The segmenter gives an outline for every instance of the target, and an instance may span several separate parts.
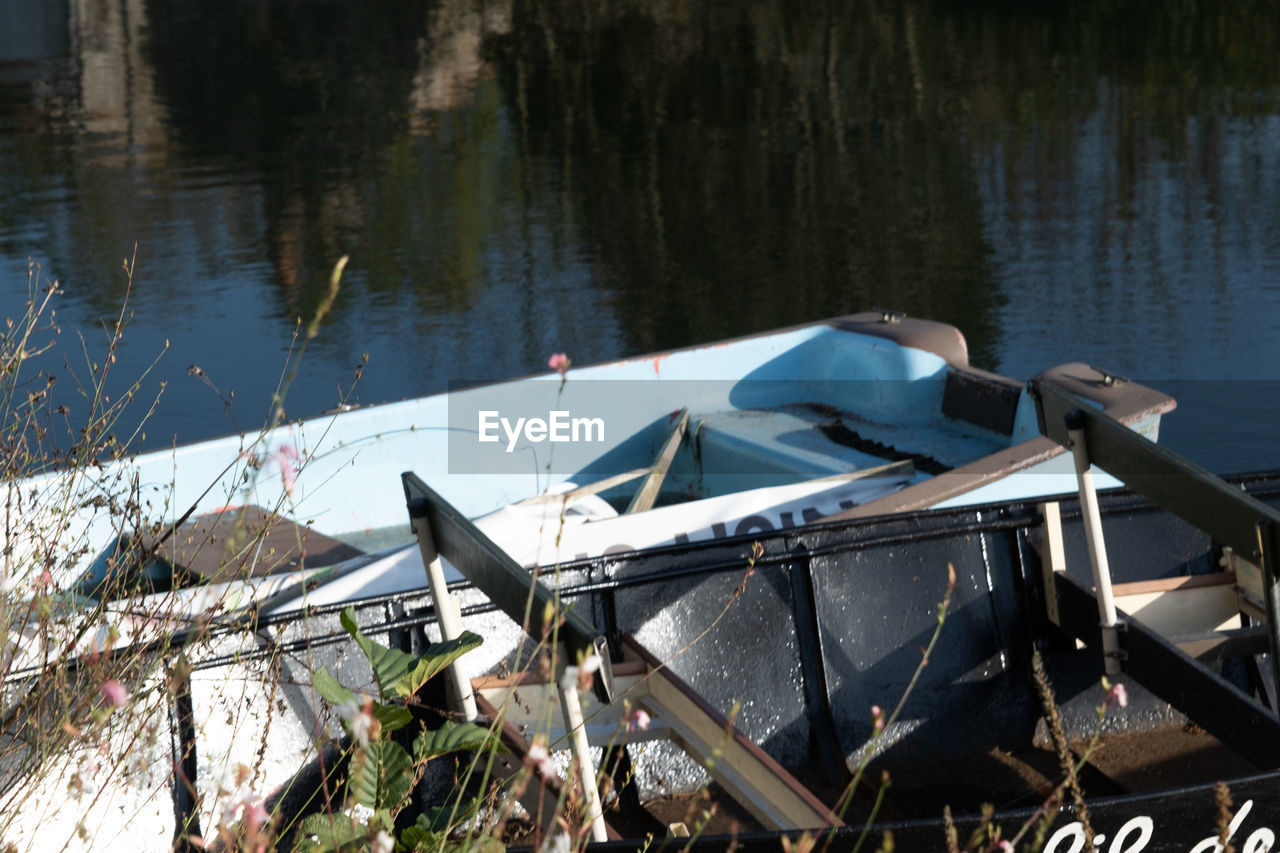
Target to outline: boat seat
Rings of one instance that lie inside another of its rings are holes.
[[[859,420],[824,406],[792,406],[785,409],[744,409],[698,415],[692,427],[694,468],[702,479],[733,476],[733,489],[750,488],[852,472],[904,460],[912,462],[922,479],[990,454],[1004,446],[998,440],[946,422],[887,424]],[[743,475],[755,475],[759,482],[744,482]]]
[[[189,519],[158,547],[156,555],[207,583],[299,570],[304,560],[307,569],[331,565],[361,554],[361,550],[279,515],[274,515],[261,507],[250,505],[236,508],[225,507],[215,512]],[[149,547],[154,538],[149,534],[141,538],[143,547]]]
[[[801,479],[812,479],[884,464],[886,460],[833,441],[820,430],[821,418],[809,412],[778,410],[733,410],[699,415],[691,430],[699,470],[702,476],[757,474],[762,477],[761,486],[777,484],[776,475],[784,474]]]
[[[111,600],[138,595],[147,595],[229,581],[296,571],[304,562],[307,568],[325,567],[362,554],[361,550],[256,506],[228,507],[184,521],[164,542],[157,541],[165,531],[144,530],[136,534],[117,537],[73,584],[69,591],[91,600]]]

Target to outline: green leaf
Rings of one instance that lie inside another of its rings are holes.
[[[332,853],[333,851],[356,850],[367,844],[369,829],[349,816],[342,814],[329,814],[322,813],[309,815],[299,823],[294,850],[309,853]]]
[[[402,706],[385,704],[374,702],[373,707],[373,715],[380,723],[382,735],[389,734],[403,727],[413,721],[413,713],[407,708]]]
[[[405,850],[413,852],[433,850],[438,849],[443,840],[442,834],[416,825],[407,828],[400,834],[399,841]]]
[[[489,749],[504,752],[508,751],[487,728],[468,722],[445,721],[440,728],[433,730],[423,730],[413,742],[413,754],[416,761],[421,762],[436,756],[463,751],[479,751]]]
[[[404,849],[413,853],[429,851],[436,853],[505,853],[505,847],[496,839],[488,836],[468,838],[456,841],[446,841],[447,833],[451,827],[450,818],[454,827],[469,819],[478,811],[481,801],[477,797],[460,806],[455,814],[451,806],[435,807],[417,817],[415,825],[407,828],[400,834],[399,840]]]
[[[355,699],[354,693],[337,681],[337,679],[328,672],[327,668],[323,667],[313,674],[313,685],[318,694],[335,707]]]
[[[336,708],[352,701],[358,701],[357,694],[340,684],[324,667],[313,675],[313,685],[318,693]],[[380,723],[382,732],[388,734],[402,728],[413,720],[412,712],[405,707],[374,702],[372,706],[372,714]],[[349,730],[349,723],[344,718],[343,725]]]
[[[427,681],[467,652],[482,644],[483,639],[470,631],[465,631],[455,640],[432,644],[422,658],[389,648],[367,637],[360,631],[353,608],[346,608],[341,612],[340,621],[368,658],[383,699],[393,696],[403,698],[411,696]]]
[[[477,796],[456,805],[450,804],[435,806],[427,809],[416,817],[415,828],[433,834],[446,833],[455,826],[459,825],[471,819],[479,810],[482,800]]]
[[[443,853],[505,853],[506,848],[498,839],[489,836],[469,838],[465,840],[447,842],[443,847]]]
[[[349,782],[350,788],[360,803],[375,809],[385,809],[395,812],[403,805],[411,789],[413,775],[411,761],[407,752],[396,743],[388,741],[376,741],[370,743],[362,761],[353,764],[353,775]]]

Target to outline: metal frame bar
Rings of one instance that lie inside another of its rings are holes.
[[[1038,401],[1039,426],[1042,433],[1064,447],[1070,447],[1070,438],[1064,418],[1069,412],[1079,411],[1091,462],[1124,482],[1127,486],[1244,555],[1256,560],[1263,556],[1258,523],[1280,524],[1280,513],[1205,469],[1152,441],[1092,407],[1089,402],[1047,380],[1032,382],[1032,390]]]
[[[564,646],[569,659],[563,663],[572,665],[593,653],[602,660],[594,684],[602,699],[609,701],[613,695],[611,659],[606,636],[576,611],[564,605],[558,593],[548,588],[495,544],[468,519],[412,472],[404,472],[402,481],[411,517],[424,517],[429,522],[437,550],[494,603],[538,642],[555,636]],[[552,622],[546,622],[546,614],[552,614]]]
[[[1229,747],[1268,766],[1280,766],[1280,721],[1262,705],[1160,635],[1134,620],[1127,620],[1127,629],[1120,634],[1121,647],[1127,652],[1123,670]],[[1097,603],[1094,594],[1078,580],[1065,573],[1057,573],[1054,578],[1062,629],[1094,649],[1101,649],[1101,630],[1097,621]]]
[[[1153,442],[1091,406],[1089,402],[1049,380],[1032,381],[1031,390],[1036,398],[1040,431],[1064,447],[1071,447],[1072,432],[1084,437],[1091,462],[1116,477],[1133,489],[1261,566],[1270,645],[1271,675],[1280,690],[1280,584],[1277,580],[1277,561],[1280,548],[1280,513],[1201,467]]]
[[[175,820],[173,847],[178,850],[194,851],[198,848],[190,839],[201,834],[199,808],[197,743],[190,669],[188,668],[179,683],[169,707],[173,758],[172,792]]]
[[[800,664],[806,712],[813,735],[813,746],[820,756],[827,779],[832,784],[843,784],[851,778],[843,759],[843,752],[831,706],[821,645],[821,634],[810,560],[801,559],[794,562],[787,572],[791,585],[792,607]]]

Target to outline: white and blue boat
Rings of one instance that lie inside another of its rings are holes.
[[[130,592],[130,612],[137,612],[139,594],[160,595],[175,618],[190,618],[213,607],[234,608],[296,587],[299,576],[348,560],[311,602],[352,599],[422,587],[426,582],[403,513],[399,474],[410,468],[526,566],[667,544],[782,529],[826,518],[849,518],[1053,494],[1071,489],[1075,471],[1059,446],[1040,435],[1025,384],[971,367],[962,333],[944,324],[876,311],[696,347],[474,387],[281,425],[259,434],[238,435],[138,455],[102,468],[50,475],[15,488],[10,513],[28,520],[29,541],[10,542],[18,551],[54,541],[83,559],[66,562],[54,585],[96,598],[110,579],[111,598]],[[1161,416],[1176,405],[1169,396],[1084,365],[1066,364],[1042,372],[1146,437],[1157,438]],[[110,511],[111,501],[83,499],[128,492],[135,507],[129,520]],[[110,560],[125,540],[163,561]],[[129,563],[137,576],[108,578]]]

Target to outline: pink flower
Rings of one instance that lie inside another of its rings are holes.
[[[630,715],[628,722],[628,730],[632,725],[641,730],[648,730],[651,723],[651,718],[648,712],[642,709],[638,709]]]
[[[231,802],[224,810],[222,818],[223,825],[229,825],[237,821],[252,835],[256,835],[259,831],[269,820],[269,815],[264,804],[265,798],[260,795],[249,793]]]
[[[884,729],[885,723],[884,713],[882,708],[876,704],[870,707],[874,730],[878,732]]]
[[[571,365],[571,361],[565,353],[555,353],[548,359],[548,367],[558,372],[563,376],[567,371]]]
[[[262,797],[256,796],[251,799],[246,799],[242,822],[250,832],[256,834],[269,819],[269,814],[266,809]]]
[[[1122,683],[1117,683],[1112,685],[1107,695],[1108,701],[1115,702],[1118,706],[1122,708],[1126,707],[1128,702],[1127,691]]]
[[[283,487],[287,495],[292,495],[301,463],[301,458],[296,448],[290,444],[278,446],[271,454],[272,458],[279,464]]]
[[[106,680],[101,687],[101,693],[108,703],[115,708],[121,708],[127,703],[129,696],[129,691],[119,682],[115,680]]]

